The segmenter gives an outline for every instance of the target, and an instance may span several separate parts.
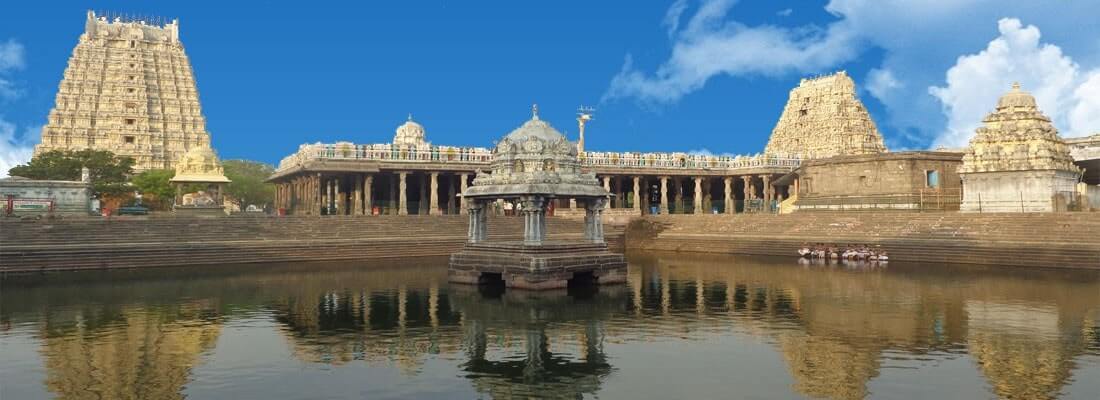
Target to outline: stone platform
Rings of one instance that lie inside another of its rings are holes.
[[[491,243],[467,243],[461,251],[451,255],[448,272],[449,281],[454,283],[475,284],[490,282],[495,279],[502,279],[507,288],[538,290],[566,288],[572,278],[589,279],[597,285],[623,283],[626,279],[627,264],[624,256],[610,251],[605,243],[565,242],[545,242],[540,245],[527,245],[521,242],[495,242]]]

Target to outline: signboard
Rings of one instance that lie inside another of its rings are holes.
[[[9,198],[5,205],[5,214],[43,214],[48,213],[52,210],[53,202],[51,199],[19,199]]]

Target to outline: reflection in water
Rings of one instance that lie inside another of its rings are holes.
[[[217,344],[225,325],[259,316],[274,322],[285,341],[285,349],[249,349],[267,354],[288,353],[280,362],[349,369],[362,365],[394,369],[400,373],[387,384],[440,385],[428,392],[453,390],[425,370],[447,370],[470,383],[470,390],[492,398],[551,396],[572,399],[605,393],[610,377],[630,374],[639,366],[615,362],[636,344],[677,343],[712,346],[722,338],[765,342],[786,366],[787,390],[809,397],[847,399],[872,396],[871,381],[887,378],[882,369],[891,360],[941,360],[969,358],[990,394],[1004,398],[1054,398],[1066,392],[1078,371],[1099,369],[1100,276],[1094,271],[1004,271],[986,268],[926,267],[892,263],[888,268],[845,265],[798,265],[795,261],[637,254],[632,256],[627,285],[545,293],[512,292],[492,293],[469,287],[448,287],[443,260],[423,260],[393,265],[323,265],[243,267],[61,274],[42,277],[5,278],[0,296],[0,340],[28,337],[35,343],[46,378],[28,382],[32,372],[0,368],[1,388],[37,384],[61,398],[181,398],[191,389],[225,389],[193,377],[206,361],[231,350]],[[661,380],[676,382],[678,367],[693,366],[694,359],[670,357]],[[249,370],[235,370],[219,384],[248,384]],[[728,360],[729,371],[751,371],[755,360]],[[334,393],[311,393],[309,397],[342,397]],[[259,388],[279,396],[286,388]],[[421,397],[427,393],[402,393],[396,397]],[[332,381],[333,385],[354,385],[358,382]],[[791,397],[781,391],[771,397]]]

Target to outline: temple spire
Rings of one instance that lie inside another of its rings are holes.
[[[536,103],[532,105],[532,119],[535,120],[539,120],[538,109],[537,103]]]

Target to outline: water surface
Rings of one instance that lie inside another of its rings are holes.
[[[796,260],[689,256],[678,254],[632,254],[628,285],[546,293],[503,292],[446,284],[445,258],[369,263],[233,266],[74,273],[7,277],[0,282],[0,398],[143,399],[483,398],[540,397],[622,399],[659,398],[942,398],[1095,399],[1100,391],[1100,272],[913,265],[893,262],[888,267],[861,265],[799,265]]]

